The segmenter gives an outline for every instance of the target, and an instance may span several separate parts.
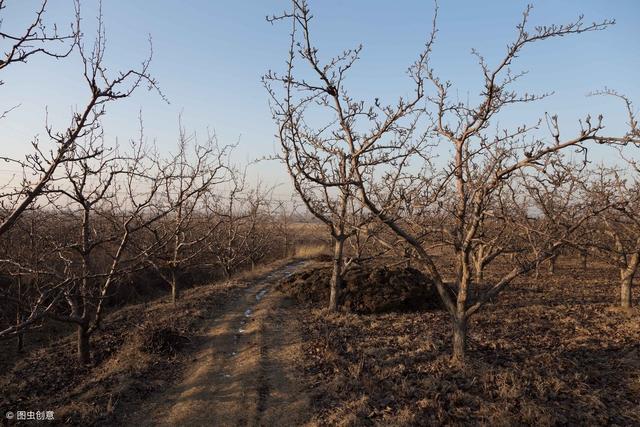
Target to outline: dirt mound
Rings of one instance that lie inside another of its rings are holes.
[[[171,327],[158,327],[151,325],[153,326],[144,326],[140,328],[139,332],[141,348],[146,352],[150,354],[169,354],[174,355],[187,345],[191,341],[176,329]]]
[[[369,266],[365,265],[350,267],[344,276],[344,281],[339,294],[339,304],[343,310],[359,314],[366,314],[390,312],[404,312],[417,311],[440,308],[440,299],[435,287],[429,279],[418,270],[411,268],[390,268],[382,266]],[[300,304],[309,304],[320,306],[327,304],[329,297],[329,285],[331,274],[331,267],[316,267],[293,274],[284,280],[278,287],[281,291],[297,300]]]

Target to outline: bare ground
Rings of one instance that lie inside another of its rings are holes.
[[[4,420],[4,411],[35,410],[54,410],[56,424],[75,425],[129,425],[134,415],[152,416],[150,402],[159,402],[168,390],[175,392],[183,379],[196,373],[198,367],[208,372],[199,361],[210,361],[210,369],[217,369],[217,348],[233,339],[231,332],[237,333],[246,308],[259,290],[268,288],[291,264],[291,260],[281,260],[227,282],[219,282],[186,290],[178,304],[173,306],[166,298],[125,307],[110,314],[92,339],[92,364],[88,366],[77,364],[75,357],[75,336],[63,325],[47,325],[47,329],[26,335],[26,353],[16,353],[10,341],[0,342],[0,360],[4,369],[0,373],[0,409]],[[270,371],[269,362],[277,357],[289,357],[296,352],[295,334],[290,336],[291,342],[277,336],[266,337],[279,325],[280,309],[264,310],[268,303],[280,308],[281,300],[267,293],[248,322],[249,333],[241,334],[238,344],[248,348],[250,343],[259,343],[258,349],[263,348],[258,364],[253,361],[244,368]],[[286,383],[268,382],[270,375],[255,385],[262,385],[261,419],[269,419],[273,411],[263,403],[280,399]],[[216,328],[232,328],[227,337],[216,336]],[[275,379],[280,376],[279,365],[274,365]],[[220,371],[230,371],[230,359]],[[247,400],[247,407],[259,408],[257,404]],[[266,393],[263,384],[270,384],[272,392]],[[63,327],[53,335],[53,327]],[[209,404],[204,412],[210,412],[213,404]],[[284,316],[287,323],[294,319]],[[301,365],[290,363],[287,367]]]
[[[193,426],[280,425],[302,425],[309,415],[308,402],[297,378],[296,367],[302,365],[299,359],[301,352],[300,322],[292,314],[291,303],[282,296],[270,291],[272,286],[292,270],[296,265],[290,265],[283,269],[275,271],[245,290],[243,295],[226,305],[208,331],[200,347],[193,355],[192,362],[180,380],[167,390],[154,396],[134,411],[132,417],[123,417],[122,422],[128,425],[163,426],[189,425]]]
[[[640,426],[640,307],[625,311],[616,307],[618,290],[615,269],[593,264],[585,271],[571,263],[561,262],[556,275],[543,274],[538,280],[527,279],[514,284],[471,320],[467,367],[461,368],[450,363],[451,330],[448,315],[442,311],[365,315],[342,314],[329,315],[323,310],[313,309],[304,318],[304,379],[312,401],[312,424],[335,426],[387,426],[464,425],[510,426],[599,425]]]
[[[54,408],[59,421],[79,425],[279,425],[347,426],[392,425],[640,425],[640,312],[638,307],[626,312],[617,308],[616,270],[594,263],[585,271],[570,263],[560,262],[557,274],[518,281],[471,321],[468,365],[464,368],[449,364],[450,332],[448,315],[442,311],[361,315],[343,313],[329,314],[324,310],[293,303],[274,290],[274,284],[300,265],[282,265],[256,279],[201,287],[186,292],[178,308],[163,302],[125,308],[109,318],[108,328],[95,337],[95,366],[78,368],[72,359],[74,341],[71,336],[24,357],[0,378],[0,407]],[[178,347],[166,353],[153,337],[172,338],[176,332]],[[188,338],[188,344],[180,348],[181,336]]]

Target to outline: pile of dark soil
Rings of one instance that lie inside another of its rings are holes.
[[[145,324],[139,328],[138,333],[142,350],[149,354],[155,354],[174,355],[186,347],[191,340],[182,332],[173,327],[166,327],[162,326]]]
[[[339,304],[342,309],[349,312],[360,314],[367,314],[391,312],[412,312],[440,308],[440,298],[434,285],[426,276],[416,269],[399,267],[395,268],[380,266],[364,265],[349,268],[345,274],[343,284],[339,294]],[[294,274],[285,279],[278,287],[281,291],[297,300],[300,304],[309,304],[315,306],[322,306],[328,303],[330,289],[331,267],[323,266],[308,269]]]

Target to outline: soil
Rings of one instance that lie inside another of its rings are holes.
[[[29,333],[26,338],[26,353],[20,354],[6,346],[2,353],[2,361],[6,369],[0,372],[0,408],[3,426],[5,411],[32,410],[54,410],[55,424],[88,425],[130,425],[129,418],[148,406],[150,401],[158,399],[192,371],[199,361],[212,364],[213,360],[205,358],[207,349],[216,354],[220,339],[232,340],[237,334],[230,333],[217,337],[215,328],[230,325],[244,316],[243,304],[255,299],[255,294],[274,280],[279,280],[290,264],[280,261],[266,268],[266,274],[255,273],[255,278],[241,278],[228,282],[219,282],[185,291],[177,305],[168,302],[166,297],[152,302],[128,306],[114,312],[105,319],[103,326],[92,338],[92,364],[88,366],[79,365],[75,358],[75,338],[73,331],[56,324],[48,327],[48,335],[56,328],[53,341],[44,340],[45,333]],[[261,324],[260,329],[273,336],[240,334],[240,345],[263,336],[259,352],[262,370],[271,372],[270,361],[292,356],[296,345],[295,336],[276,337],[271,325],[280,325],[280,299],[274,295],[266,298],[260,303],[265,307],[272,303],[274,309],[261,310],[265,315],[247,317],[249,327],[254,328]],[[264,394],[261,405],[290,395],[303,396],[299,393],[285,393],[280,371],[271,383],[266,382],[271,375],[263,375],[264,381],[275,392]],[[260,416],[269,417],[272,411],[264,407]],[[288,361],[287,367],[302,365]],[[295,321],[290,316],[281,316],[288,321]],[[152,412],[144,412],[145,416],[152,416]],[[209,407],[203,413],[211,412]]]
[[[368,314],[332,313],[316,307],[325,292],[302,291],[292,295],[305,303],[274,291],[278,281],[290,284],[318,283],[326,278],[322,264],[283,265],[253,280],[241,280],[188,290],[177,307],[163,302],[127,307],[109,317],[104,329],[94,339],[94,366],[79,368],[73,359],[73,336],[22,357],[0,380],[0,407],[54,409],[57,422],[78,425],[296,425],[321,426],[524,425],[640,425],[640,309],[622,310],[616,307],[618,292],[615,269],[593,263],[586,271],[561,258],[555,275],[543,273],[539,279],[526,278],[515,283],[470,320],[467,362],[463,367],[450,361],[451,329],[447,312],[440,310],[410,310]],[[367,274],[382,284],[392,281],[376,277],[414,277],[412,272],[375,273],[370,267]],[[371,309],[369,305],[355,306],[357,310]],[[378,283],[370,288],[380,291]]]
[[[343,311],[360,314],[384,313],[389,312],[411,312],[441,308],[440,298],[435,287],[427,277],[418,270],[408,267],[390,267],[368,264],[349,267],[344,276],[342,286],[338,293],[339,305]],[[328,303],[330,289],[331,267],[321,263],[293,274],[282,282],[277,288],[285,294],[293,298],[300,304],[321,307]]]
[[[308,401],[297,380],[299,376],[294,367],[301,365],[301,336],[298,331],[300,322],[290,315],[291,304],[282,296],[271,292],[270,286],[290,272],[296,265],[291,265],[284,269],[276,271],[247,289],[243,295],[227,304],[218,318],[207,332],[201,345],[192,355],[191,364],[181,378],[169,389],[158,394],[119,420],[124,425],[156,426],[267,425],[302,425],[309,414]]]
[[[538,281],[523,280],[506,289],[497,299],[471,320],[467,364],[462,368],[450,362],[451,330],[447,312],[440,311],[364,315],[330,314],[321,310],[311,310],[304,318],[305,382],[313,403],[311,422],[315,425],[347,426],[468,425],[506,426],[519,425],[599,425],[640,426],[640,308],[627,311],[617,308],[616,270],[595,264],[585,271],[572,264],[560,262],[556,275],[543,274]]]

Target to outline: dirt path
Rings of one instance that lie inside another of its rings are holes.
[[[270,274],[247,289],[241,297],[228,304],[207,333],[205,343],[194,356],[192,365],[186,371],[181,381],[155,397],[137,412],[135,425],[149,426],[153,425],[174,426],[301,425],[305,423],[307,400],[298,388],[293,368],[299,353],[300,338],[298,325],[287,309],[288,303],[282,296],[270,291],[271,285],[297,268],[301,264],[292,264]]]

